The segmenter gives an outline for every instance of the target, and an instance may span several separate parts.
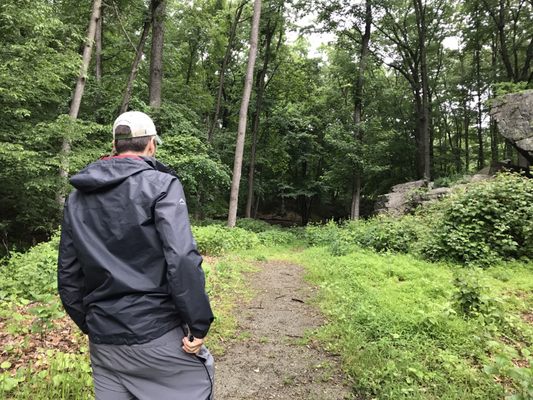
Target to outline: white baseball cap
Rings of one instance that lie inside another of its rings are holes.
[[[129,111],[120,115],[115,121],[113,125],[113,140],[122,139],[129,139],[138,137],[155,136],[158,144],[161,146],[162,142],[157,133],[155,125],[151,118],[145,113],[137,111]]]

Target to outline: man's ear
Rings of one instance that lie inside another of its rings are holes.
[[[145,151],[146,152],[148,156],[154,157],[157,149],[156,140],[155,135],[149,142]]]
[[[112,154],[115,155],[116,155],[116,153],[115,140],[112,140]]]

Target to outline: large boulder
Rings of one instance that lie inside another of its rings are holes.
[[[533,163],[533,90],[528,90],[523,92],[504,95],[496,99],[492,105],[490,113],[497,121],[500,133],[514,145],[521,155],[529,161],[529,163]]]

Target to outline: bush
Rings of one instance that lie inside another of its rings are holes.
[[[333,220],[329,220],[325,225],[318,225],[310,224],[304,228],[303,238],[309,245],[314,246],[326,246],[340,239],[340,229],[338,225]]]
[[[405,216],[402,218],[387,216],[379,216],[366,221],[350,221],[345,224],[346,236],[350,238],[350,241],[362,247],[369,247],[376,251],[381,252],[390,251],[394,252],[405,253],[413,251],[414,246],[422,232],[423,227],[418,219],[412,216]]]
[[[256,219],[248,218],[237,219],[236,226],[238,227],[256,233],[268,231],[277,228],[264,221]]]
[[[284,230],[278,229],[273,229],[266,231],[257,233],[257,236],[261,244],[267,246],[286,245],[291,243],[296,240],[296,236],[292,232]]]
[[[219,255],[226,252],[234,250],[250,249],[255,247],[260,244],[259,240],[256,234],[237,227],[233,228],[228,228],[223,226],[211,225],[212,226],[192,227],[193,234],[197,243],[198,249],[202,254],[215,255]]]
[[[520,258],[531,258],[533,253],[533,185],[533,181],[517,174],[503,173],[491,180],[476,183],[435,205],[429,212],[435,222],[432,237],[428,237],[423,249],[424,254],[431,259],[446,259],[466,264],[489,266],[501,260],[508,260]]]
[[[55,235],[51,241],[42,243],[35,246],[25,253],[13,253],[11,257],[7,262],[0,270],[0,302],[9,296],[13,296],[30,300],[40,300],[43,295],[57,293],[57,254],[59,242],[59,235]]]

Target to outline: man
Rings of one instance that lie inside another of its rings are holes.
[[[116,155],[93,162],[69,181],[75,187],[65,204],[58,264],[58,287],[61,299],[68,314],[89,338],[96,400],[138,399],[143,400],[212,400],[213,358],[202,343],[214,318],[205,291],[205,278],[201,265],[202,260],[192,237],[184,193],[180,181],[168,170],[160,171],[162,164],[153,159],[159,140],[154,123],[145,113],[127,112],[117,118],[113,127],[113,143]]]

